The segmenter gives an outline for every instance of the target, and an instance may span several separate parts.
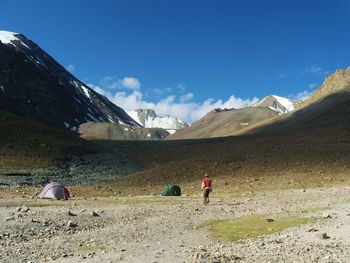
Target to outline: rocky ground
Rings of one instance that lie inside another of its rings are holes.
[[[0,195],[0,262],[174,262],[350,262],[350,252],[348,248],[350,244],[350,187],[339,186],[331,188],[323,188],[300,190],[290,190],[258,194],[252,197],[244,196],[235,199],[213,198],[208,206],[202,205],[199,196],[168,197],[150,196],[136,197],[96,198],[86,199],[75,197],[68,201],[36,200],[26,196],[20,197]],[[304,210],[303,216],[316,217],[316,221],[298,227],[290,228],[278,233],[263,236],[239,242],[215,238],[209,229],[198,226],[209,220],[237,218],[254,214],[275,214]]]
[[[114,179],[140,170],[140,168],[135,164],[129,161],[121,151],[115,149],[107,152],[96,154],[87,154],[80,156],[76,156],[72,155],[68,157],[66,162],[62,163],[59,167],[55,167],[44,169],[39,169],[29,172],[18,172],[3,174],[0,173],[0,188],[9,188],[19,186],[43,186],[51,181],[58,181],[63,183],[66,185],[95,185],[104,181]]]

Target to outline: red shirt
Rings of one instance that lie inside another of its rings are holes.
[[[203,183],[205,187],[211,188],[212,182],[212,180],[206,177],[206,178],[203,179]]]

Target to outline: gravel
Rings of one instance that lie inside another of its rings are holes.
[[[48,199],[46,207],[34,207],[29,199],[2,199],[0,203],[7,203],[10,207],[0,207],[0,262],[95,262],[221,262],[348,262],[350,255],[349,247],[350,243],[350,204],[346,202],[350,193],[350,189],[346,187],[334,187],[336,188],[310,189],[301,193],[297,190],[261,194],[251,198],[229,199],[222,201],[215,199],[214,194],[209,205],[203,207],[200,197],[159,197],[149,196],[128,198],[124,204],[118,199],[78,199],[62,202],[62,205],[52,206]],[[263,236],[237,243],[214,238],[208,230],[197,226],[207,220],[233,218],[254,214],[278,213],[326,206],[330,207],[325,211],[306,212],[307,216],[315,216],[321,219],[308,224],[288,229],[278,233]],[[24,206],[11,207],[10,203],[23,202]],[[330,217],[322,217],[326,212]]]

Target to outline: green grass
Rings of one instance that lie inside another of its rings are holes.
[[[204,223],[199,227],[204,227],[210,229],[215,237],[220,238],[226,239],[234,241],[242,241],[246,239],[254,238],[265,235],[280,232],[288,228],[297,226],[315,221],[318,218],[312,217],[302,217],[299,215],[288,215],[284,214],[276,215],[261,214],[259,215],[252,215],[239,218],[231,220],[230,219],[224,220],[215,220]],[[272,222],[268,222],[265,218],[272,218],[275,220]]]
[[[328,210],[331,208],[329,207],[311,207],[309,208],[305,208],[298,211],[293,212],[296,213],[300,213],[302,214],[315,212],[319,212],[323,211]]]
[[[17,200],[19,199],[9,200],[7,199],[3,201],[0,198],[0,207],[19,207],[23,205],[30,207],[62,207],[79,206],[114,205],[127,205],[152,204],[169,205],[173,205],[182,204],[189,200],[185,199],[173,197],[147,196],[143,197],[134,197],[108,198],[86,199],[71,199],[66,201],[56,200],[35,199],[33,200]]]
[[[80,247],[76,250],[81,251],[93,251],[102,250],[106,248],[102,246],[101,246],[78,246]]]

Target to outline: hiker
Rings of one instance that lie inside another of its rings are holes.
[[[201,189],[203,192],[203,203],[205,204],[209,203],[209,193],[212,192],[212,180],[210,179],[208,174],[205,174],[205,177],[202,182]]]

